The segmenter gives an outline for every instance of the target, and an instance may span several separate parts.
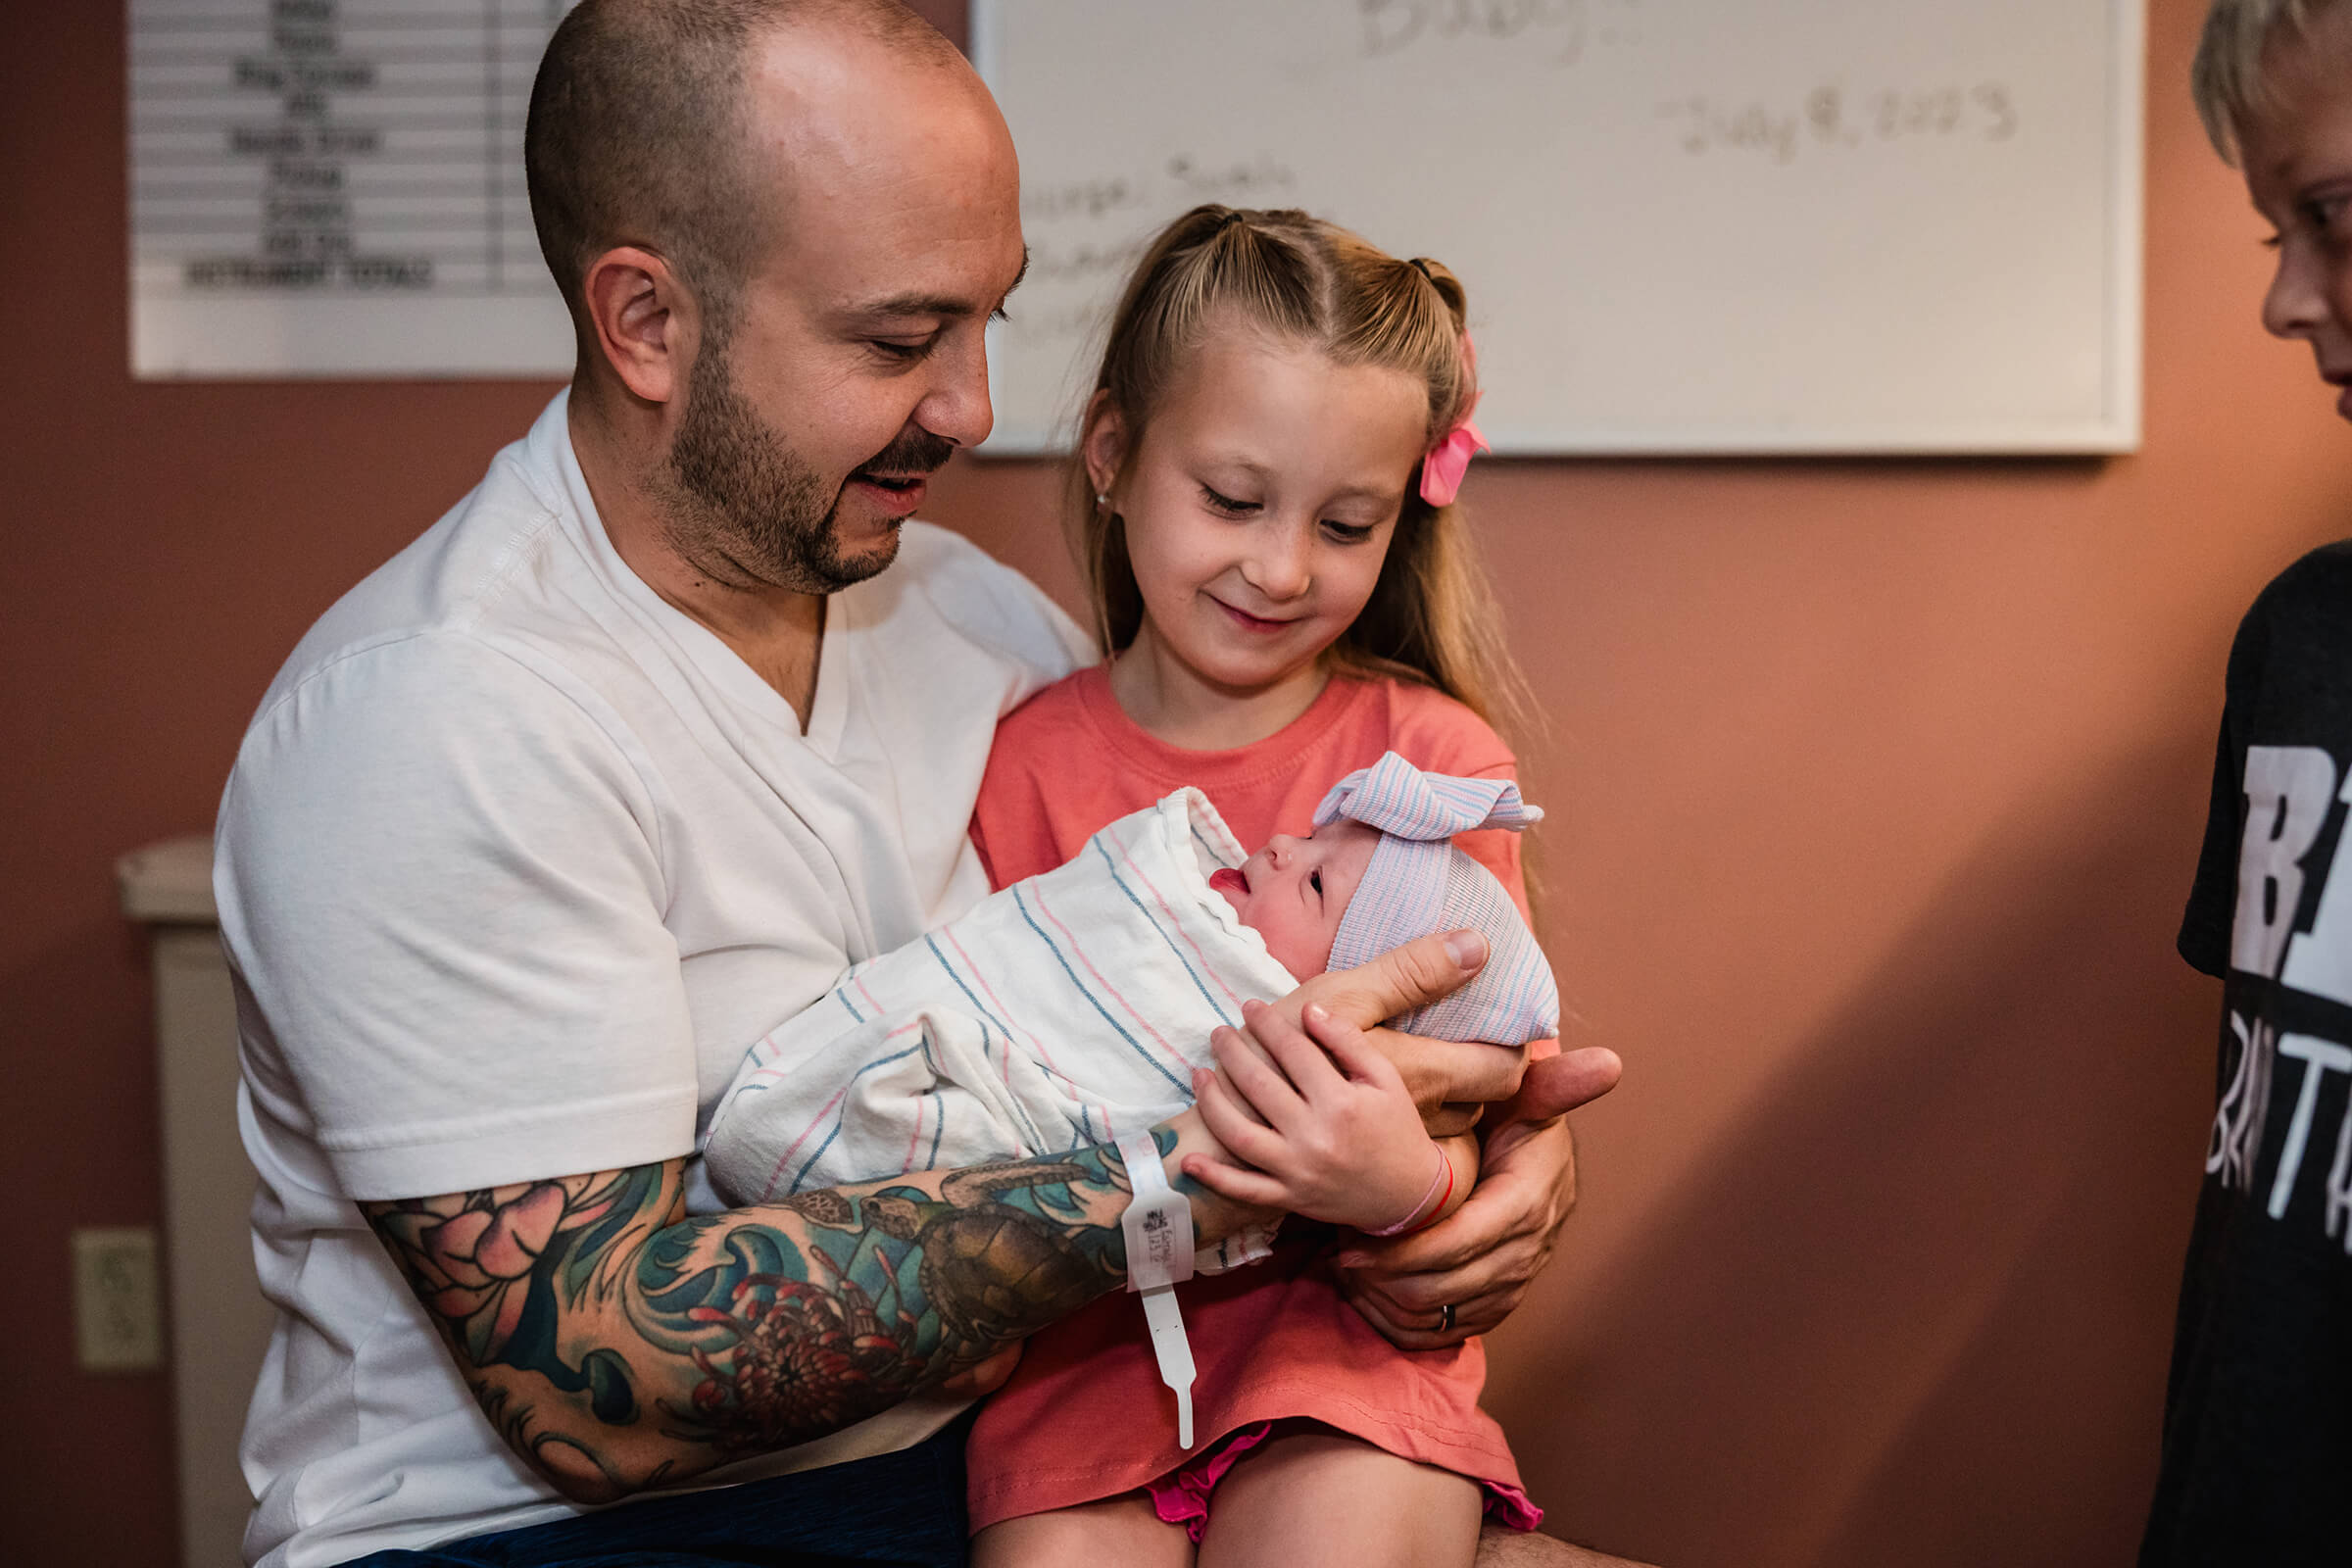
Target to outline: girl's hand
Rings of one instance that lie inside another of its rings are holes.
[[[1489,1116],[1481,1179],[1458,1212],[1409,1237],[1353,1240],[1335,1260],[1343,1295],[1373,1327],[1403,1349],[1436,1348],[1494,1328],[1518,1305],[1529,1284],[1549,1257],[1558,1229],[1576,1199],[1574,1153],[1566,1112],[1611,1090],[1622,1068],[1613,1052],[1587,1047],[1539,1061],[1530,1068],[1521,1095]],[[1453,1307],[1450,1330],[1442,1329],[1447,1305]]]
[[[1355,1029],[1316,1004],[1302,1010],[1306,1033],[1261,1003],[1245,1004],[1245,1020],[1264,1054],[1235,1029],[1219,1029],[1210,1039],[1220,1071],[1198,1076],[1199,1110],[1209,1132],[1246,1167],[1197,1153],[1183,1158],[1183,1172],[1229,1200],[1368,1230],[1396,1225],[1436,1202],[1440,1156],[1396,1067]]]
[[[1465,930],[1423,937],[1386,952],[1360,967],[1313,976],[1270,1006],[1296,1025],[1305,1004],[1320,1004],[1340,1018],[1361,1027],[1367,1040],[1393,1062],[1422,1110],[1424,1123],[1433,1137],[1464,1132],[1478,1125],[1486,1102],[1508,1100],[1520,1085],[1526,1053],[1517,1049],[1416,1038],[1376,1025],[1449,994],[1478,973],[1489,957],[1489,945],[1479,931]]]

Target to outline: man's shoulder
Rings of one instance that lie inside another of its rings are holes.
[[[562,602],[563,593],[550,593],[550,575],[563,575],[566,556],[561,486],[534,448],[540,430],[498,453],[481,482],[430,527],[341,596],[306,632],[274,679],[264,708],[319,673],[358,655],[455,632],[494,640],[508,622],[517,630],[543,618],[551,601]]]
[[[1069,615],[1022,573],[999,562],[965,537],[938,525],[910,520],[902,526],[899,556],[887,572],[859,587],[873,594],[887,616],[897,604],[913,598],[956,638],[1014,660],[1054,679],[1071,670],[1089,655],[1086,637]]]

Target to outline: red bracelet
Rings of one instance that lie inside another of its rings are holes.
[[[1426,1210],[1433,1218],[1442,1211],[1452,1191],[1453,1175],[1451,1163],[1442,1149],[1433,1144],[1439,1166],[1424,1192],[1402,1219],[1390,1226],[1362,1231],[1363,1235],[1380,1238],[1408,1234],[1424,1226],[1415,1223]],[[1442,1180],[1445,1191],[1433,1208],[1430,1204],[1431,1195],[1439,1191]]]
[[[1428,1216],[1401,1234],[1408,1236],[1417,1234],[1435,1224],[1443,1217],[1454,1187],[1454,1169],[1441,1149],[1439,1155],[1444,1166],[1445,1188],[1436,1204],[1429,1209]]]

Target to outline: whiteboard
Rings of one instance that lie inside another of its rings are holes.
[[[1151,233],[1195,202],[1306,208],[1401,256],[1433,256],[1464,278],[1486,392],[1478,422],[1505,453],[2096,453],[2133,450],[2139,438],[2142,0],[972,0],[972,55],[1006,114],[1020,155],[1030,271],[991,340],[997,428],[985,451],[1030,453],[1065,449],[1116,290]]]

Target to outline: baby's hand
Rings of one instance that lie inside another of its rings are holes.
[[[1407,1223],[1437,1200],[1442,1160],[1396,1067],[1356,1030],[1313,1004],[1302,1014],[1311,1039],[1271,1007],[1246,1004],[1245,1018],[1264,1053],[1233,1029],[1219,1029],[1210,1038],[1220,1071],[1197,1075],[1198,1107],[1209,1131],[1246,1168],[1197,1152],[1182,1160],[1183,1171],[1223,1198],[1374,1232]]]

